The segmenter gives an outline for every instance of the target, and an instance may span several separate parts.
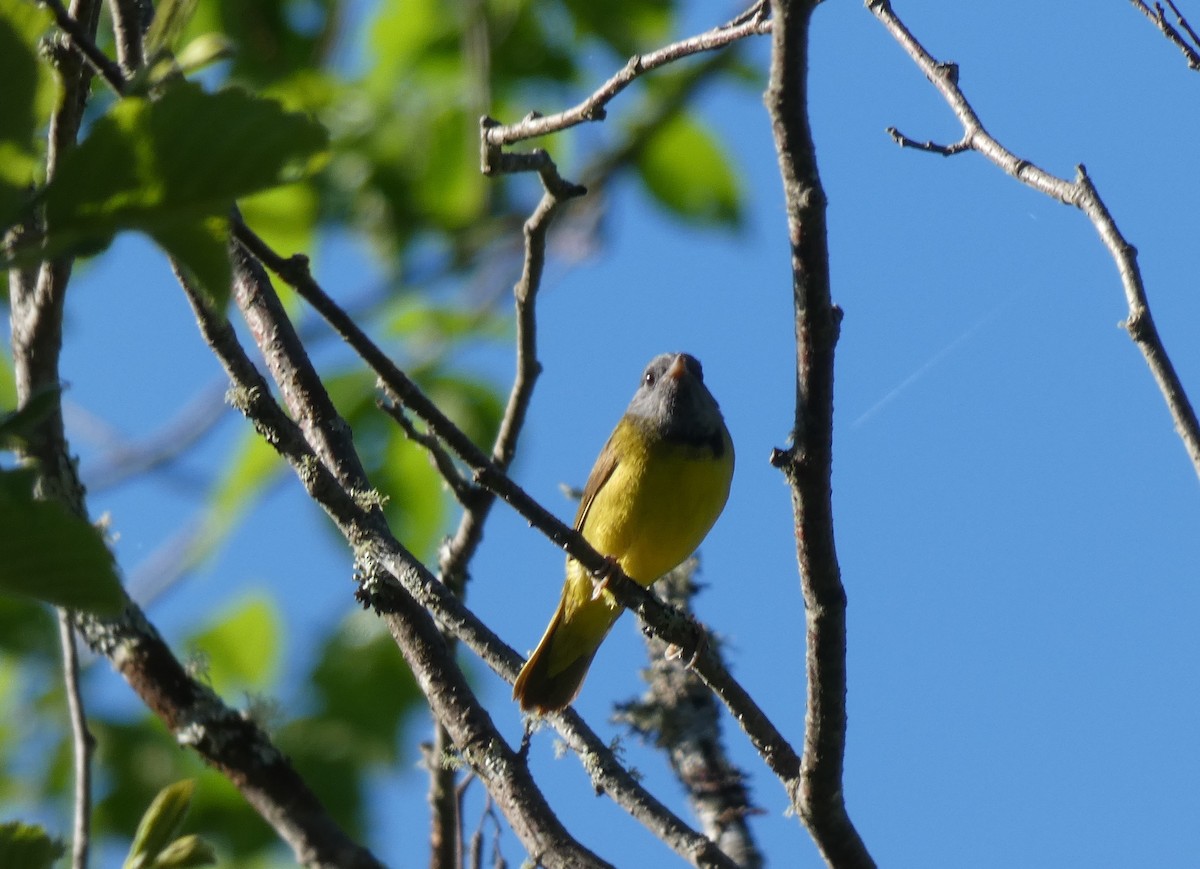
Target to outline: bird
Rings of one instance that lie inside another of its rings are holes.
[[[691,555],[712,527],[728,500],[735,463],[733,443],[717,402],[704,383],[701,362],[687,353],[666,353],[654,357],[646,367],[631,402],[600,453],[584,487],[574,526],[596,550],[645,588]],[[568,558],[561,600],[542,637],[514,682],[513,695],[522,710],[545,714],[565,708],[577,698],[593,658],[623,609],[610,592],[574,559]]]

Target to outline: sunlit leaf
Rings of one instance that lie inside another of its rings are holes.
[[[712,133],[687,116],[677,115],[656,130],[638,156],[637,169],[647,188],[659,203],[678,216],[700,223],[734,225],[739,222],[741,214],[739,184],[730,158],[718,144]]]
[[[39,37],[49,29],[52,19],[48,11],[24,0],[0,0],[0,79],[4,89],[3,109],[0,113],[0,230],[11,224],[26,198],[28,185],[34,180],[38,170],[34,134],[47,118],[55,100],[56,80],[47,64],[38,62],[37,45]]]
[[[281,627],[279,614],[271,599],[260,595],[249,595],[225,611],[212,617],[212,625],[190,638],[189,645],[202,651],[207,665],[207,675],[216,691],[225,695],[232,689],[263,690],[272,682],[278,662]]]
[[[169,88],[159,100],[126,97],[96,122],[81,145],[65,153],[46,197],[51,250],[102,249],[119,230],[144,230],[183,260],[220,300],[217,284],[228,284],[217,253],[219,232],[210,219],[226,219],[236,198],[302,178],[318,166],[328,140],[322,127],[305,116],[284,111],[279,104],[233,88],[210,94],[195,85],[181,83]]]
[[[222,544],[229,533],[263,493],[267,486],[283,472],[285,465],[275,450],[257,433],[247,430],[242,436],[233,456],[223,464],[223,472],[210,496],[202,535],[190,557],[198,560],[209,556]]]
[[[223,312],[232,290],[232,268],[228,252],[230,223],[224,214],[205,217],[185,217],[177,220],[165,219],[149,230],[149,234],[166,252],[172,256],[195,285],[207,295],[215,310]]]
[[[286,255],[291,253],[312,251],[319,206],[315,190],[310,185],[297,183],[283,186],[249,196],[239,201],[239,207],[247,224],[274,249]]]
[[[124,865],[125,869],[144,869],[153,865],[160,852],[167,846],[176,835],[189,809],[195,785],[193,780],[186,779],[165,787],[160,791],[142,817]]]
[[[178,838],[164,848],[152,864],[152,869],[190,869],[194,867],[214,865],[218,862],[214,848],[199,836],[194,834]]]

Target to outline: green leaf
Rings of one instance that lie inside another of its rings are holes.
[[[672,0],[610,0],[604,3],[597,3],[592,0],[566,0],[565,4],[574,16],[578,32],[595,35],[609,45],[618,56],[627,57],[655,46],[668,36],[672,17]]]
[[[189,809],[194,791],[194,780],[185,779],[163,788],[143,815],[124,865],[125,869],[146,869],[154,864],[157,857],[176,835]]]
[[[247,430],[242,437],[233,457],[225,463],[225,470],[209,498],[209,506],[202,535],[189,557],[198,561],[212,554],[251,507],[271,482],[279,477],[285,466],[278,454],[257,432]]]
[[[65,854],[65,848],[62,842],[49,836],[41,827],[15,821],[0,824],[0,866],[24,869],[49,869],[57,859]]]
[[[280,104],[232,88],[211,94],[190,83],[177,83],[158,100],[127,96],[95,123],[85,141],[65,154],[46,196],[47,221],[50,228],[49,249],[54,252],[103,249],[118,230],[144,230],[179,257],[219,302],[223,295],[218,289],[228,266],[221,265],[224,254],[219,224],[210,219],[227,219],[235,199],[310,175],[319,165],[328,141],[324,128],[306,116],[285,111]]]
[[[295,252],[311,251],[319,212],[319,204],[316,192],[309,183],[296,183],[267,190],[242,199],[239,203],[245,222],[274,249],[285,255]]]
[[[377,620],[357,611],[344,620],[320,651],[319,661],[311,677],[311,684],[317,696],[317,710],[314,720],[324,722],[320,730],[328,738],[337,733],[344,742],[333,750],[359,765],[367,766],[381,762],[393,763],[399,758],[400,729],[407,716],[424,708],[424,697],[390,636]]]
[[[0,79],[4,89],[3,109],[0,113],[0,231],[12,223],[24,202],[39,166],[34,140],[35,134],[52,110],[56,94],[56,81],[47,64],[41,63],[37,55],[37,41],[50,27],[52,19],[48,11],[24,0],[0,0]]]
[[[180,265],[189,279],[205,293],[216,311],[224,311],[232,290],[232,267],[228,252],[229,244],[230,222],[226,216],[206,217],[164,221],[149,231],[150,236]]]
[[[26,470],[0,471],[0,592],[25,595],[60,606],[108,615],[115,614],[124,606],[125,598],[111,555],[98,530],[57,502],[35,500],[32,494],[32,474]]]
[[[145,37],[145,50],[148,56],[152,57],[162,51],[171,51],[175,49],[183,32],[195,14],[198,0],[162,0],[155,6],[153,19]]]
[[[657,201],[674,214],[696,223],[737,225],[741,217],[739,183],[730,158],[720,146],[712,133],[686,115],[677,115],[666,121],[647,141],[637,158],[637,169],[647,188]]]
[[[216,853],[212,846],[195,834],[178,838],[161,851],[152,865],[152,869],[189,869],[193,867],[212,865],[217,864]]]
[[[17,396],[15,378],[12,361],[5,347],[0,347],[0,408],[11,408],[16,406]]]
[[[198,648],[206,657],[208,677],[219,694],[228,694],[232,688],[264,690],[272,682],[278,662],[281,629],[279,614],[270,598],[251,594],[212,620],[214,624],[190,638],[189,645]]]
[[[58,405],[62,389],[55,387],[39,389],[20,409],[8,414],[0,413],[0,449],[13,449],[28,437],[34,427],[49,415]]]

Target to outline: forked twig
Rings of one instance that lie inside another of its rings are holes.
[[[1011,152],[988,133],[958,84],[957,75],[948,75],[946,65],[938,63],[897,17],[889,0],[867,0],[866,5],[942,95],[962,125],[965,135],[954,152],[975,150],[1007,173],[1031,188],[1082,211],[1092,223],[1114,260],[1125,294],[1129,315],[1122,325],[1142,353],[1163,396],[1196,474],[1200,477],[1200,422],[1164,346],[1151,314],[1135,248],[1123,236],[1082,164],[1078,165],[1074,181],[1059,178]],[[906,137],[899,137],[902,145],[912,141]],[[938,150],[927,146],[923,150]]]

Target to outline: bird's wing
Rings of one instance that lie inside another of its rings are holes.
[[[574,524],[575,530],[582,532],[589,512],[596,496],[612,476],[619,463],[617,451],[614,447],[612,437],[601,452],[595,463],[583,490],[579,507]]]

